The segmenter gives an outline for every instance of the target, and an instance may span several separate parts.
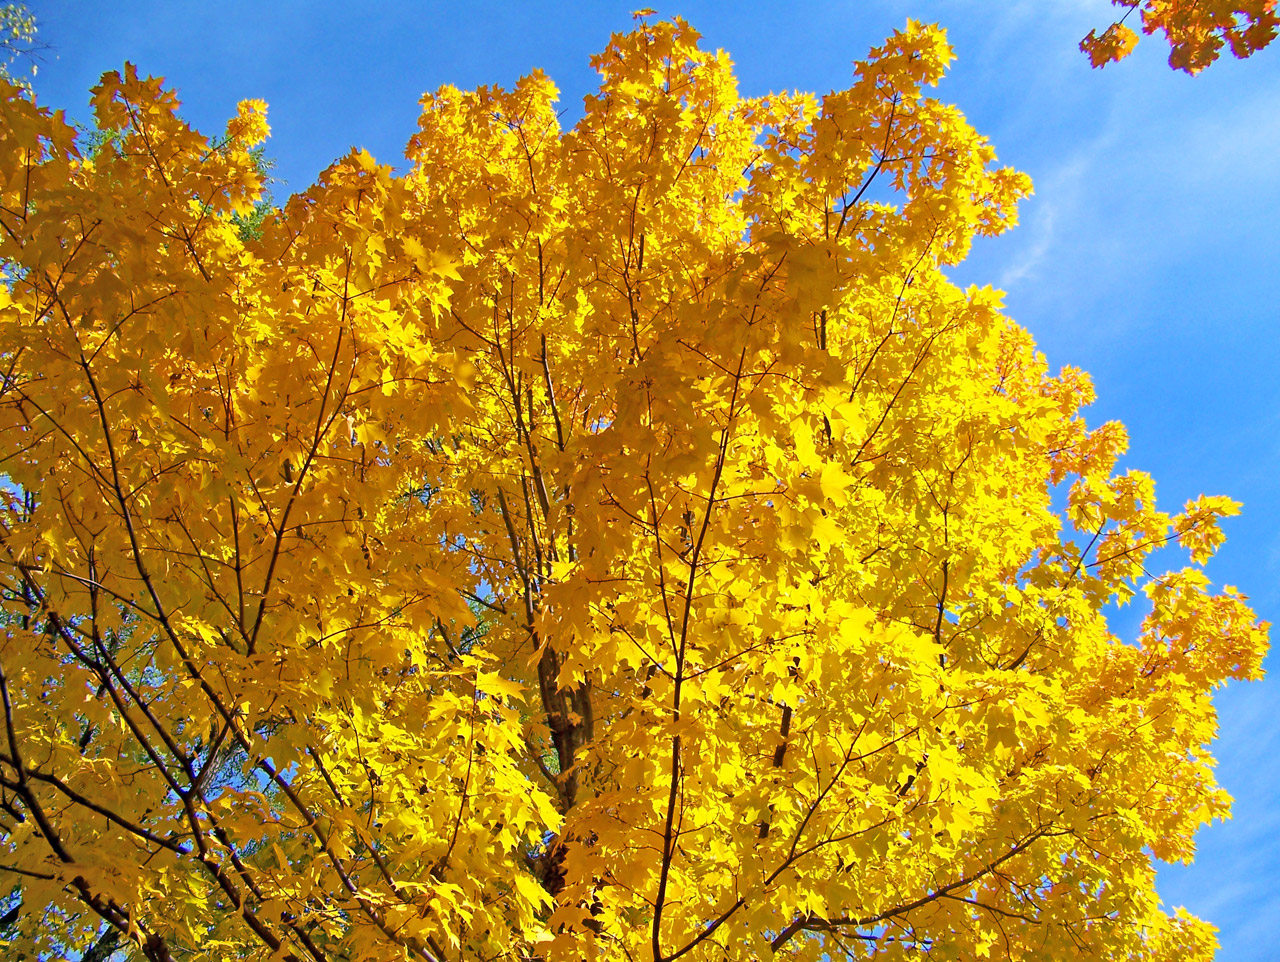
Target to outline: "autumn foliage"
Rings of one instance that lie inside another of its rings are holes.
[[[1212,690],[1228,678],[1257,678],[1266,634],[1235,590],[1212,591],[1202,570],[1235,503],[1209,496],[1165,514],[1145,473],[1115,470],[1126,436],[1115,422],[1089,430],[1078,412],[1094,395],[1084,372],[1054,373],[990,288],[960,290],[945,277],[977,237],[1007,230],[1030,187],[953,108],[927,96],[952,57],[941,30],[912,23],[869,54],[846,91],[740,98],[729,61],[680,20],[641,24],[593,60],[602,80],[573,129],[560,129],[553,84],[536,72],[509,90],[444,88],[426,97],[404,177],[355,150],[251,235],[237,225],[263,188],[250,149],[267,135],[263,104],[249,101],[214,141],[187,127],[160,81],[108,74],[93,96],[104,145],[90,155],[64,121],[7,87],[0,130],[0,493],[0,695],[0,881],[9,958],[124,949],[146,959],[484,960],[863,958],[1208,959],[1213,929],[1185,913],[1166,914],[1153,891],[1154,860],[1189,860],[1196,829],[1229,809],[1211,774]],[[1115,637],[1106,611],[1131,599],[1148,611],[1137,637]],[[1153,550],[1176,540],[1190,566],[1157,576],[1146,569]]]
[[[1138,34],[1128,22],[1135,11],[1139,14],[1134,23],[1147,35],[1163,32],[1170,46],[1169,65],[1193,75],[1216,61],[1225,46],[1237,58],[1246,58],[1269,45],[1280,29],[1280,17],[1277,13],[1277,0],[1112,0],[1112,4],[1124,12],[1100,34],[1094,29],[1080,42],[1080,49],[1088,55],[1093,66],[1100,67],[1128,56],[1138,42]]]

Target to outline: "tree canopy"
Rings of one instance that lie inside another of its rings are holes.
[[[554,85],[537,71],[513,86],[428,94],[402,177],[358,149],[245,232],[261,193],[265,104],[248,100],[215,140],[183,123],[174,93],[130,67],[93,91],[102,146],[88,157],[64,120],[6,86],[0,133],[0,493],[0,702],[0,874],[6,901],[0,932],[12,957],[105,957],[118,948],[148,959],[491,960],[840,958],[1209,959],[1213,928],[1182,911],[1167,915],[1153,891],[1154,860],[1190,860],[1196,828],[1229,810],[1212,774],[1213,689],[1229,678],[1258,678],[1267,635],[1235,589],[1212,590],[1203,570],[1236,503],[1214,495],[1162,512],[1149,475],[1116,467],[1127,441],[1119,423],[1085,426],[1090,378],[1075,368],[1054,373],[990,288],[959,289],[946,278],[975,238],[1008,230],[1030,186],[955,109],[928,95],[952,59],[942,30],[910,22],[858,64],[848,90],[740,97],[727,54],[703,50],[687,23],[642,21],[592,60],[602,79],[573,129],[560,129]],[[1137,638],[1115,637],[1107,608],[1131,601],[1148,611]],[[1147,559],[1174,541],[1189,565],[1154,575]]]

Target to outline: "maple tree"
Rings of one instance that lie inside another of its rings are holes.
[[[1126,22],[1136,10],[1142,31],[1150,36],[1158,30],[1164,33],[1170,45],[1169,66],[1194,75],[1215,61],[1225,45],[1236,58],[1246,58],[1270,44],[1280,28],[1280,17],[1277,13],[1277,0],[1112,0],[1113,6],[1123,9],[1123,14],[1100,34],[1094,29],[1080,42],[1080,49],[1088,55],[1093,66],[1100,67],[1127,57],[1138,43],[1138,34]]]
[[[265,105],[249,100],[213,142],[181,121],[173,92],[128,68],[94,90],[101,148],[84,156],[64,119],[6,86],[0,137],[0,456],[3,460],[0,814],[1,935],[11,956],[313,960],[901,958],[1209,958],[1212,927],[1158,904],[1152,860],[1189,860],[1197,827],[1229,811],[1211,772],[1212,690],[1228,678],[1258,678],[1266,634],[1236,590],[1211,591],[1202,570],[1235,503],[1203,496],[1173,515],[1157,509],[1148,475],[1115,469],[1126,442],[1120,424],[1085,427],[1090,379],[1074,368],[1052,375],[1027,332],[1001,313],[999,293],[947,281],[975,237],[1007,230],[1030,181],[1006,167],[957,110],[926,95],[952,57],[941,30],[911,23],[861,61],[846,91],[741,98],[727,58],[680,21],[639,24],[592,61],[603,79],[572,130],[559,128],[552,82],[536,71],[511,88],[427,95],[404,177],[355,150],[249,232],[241,226],[261,196]],[[1115,638],[1105,609],[1135,597],[1149,608],[1138,638]],[[1190,556],[1187,568],[1153,577],[1146,560],[1171,540]]]

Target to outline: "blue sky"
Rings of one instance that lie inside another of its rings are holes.
[[[1089,420],[1121,419],[1132,435],[1127,464],[1151,471],[1166,509],[1202,493],[1225,493],[1245,503],[1244,514],[1227,524],[1228,542],[1209,570],[1215,581],[1243,589],[1265,621],[1280,622],[1280,324],[1280,42],[1246,62],[1221,61],[1196,79],[1168,70],[1162,38],[1144,39],[1132,57],[1103,71],[1092,71],[1075,45],[1088,30],[1109,23],[1107,0],[862,0],[778,3],[646,1],[664,15],[681,14],[735,60],[744,94],[794,87],[822,92],[848,85],[852,62],[910,17],[946,25],[959,58],[940,91],[993,140],[1002,160],[1030,173],[1037,187],[1012,235],[980,244],[955,276],[964,283],[990,283],[1007,290],[1007,312],[1030,329],[1054,366],[1071,363],[1092,372],[1100,395]],[[88,120],[88,87],[127,59],[177,88],[188,120],[207,133],[219,132],[240,98],[267,99],[280,196],[307,187],[322,168],[355,144],[396,165],[416,124],[418,96],[439,85],[507,84],[536,66],[556,80],[571,121],[595,79],[587,58],[632,21],[628,2],[243,2],[35,0],[42,38],[51,44],[35,85],[41,101]],[[1219,779],[1237,799],[1235,820],[1203,830],[1196,865],[1162,869],[1158,885],[1167,904],[1185,906],[1221,927],[1222,962],[1271,960],[1280,941],[1280,678],[1220,692]]]

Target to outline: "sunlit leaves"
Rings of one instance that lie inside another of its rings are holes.
[[[1149,35],[1161,30],[1170,44],[1169,66],[1194,75],[1215,61],[1225,47],[1237,58],[1245,58],[1270,44],[1280,27],[1275,0],[1112,0],[1113,5],[1123,10],[1123,15],[1100,34],[1094,29],[1079,44],[1095,68],[1127,57],[1138,43],[1138,33],[1127,22],[1137,11],[1142,32]]]
[[[0,867],[23,902],[11,944],[57,956],[114,929],[149,959],[671,959],[871,957],[1162,958],[1206,959],[1213,937],[1200,922],[1159,908],[1150,858],[1189,858],[1196,827],[1228,811],[1211,773],[1212,689],[1227,679],[1257,677],[1266,634],[1235,590],[1212,591],[1202,572],[1235,502],[1205,496],[1173,516],[1157,510],[1150,476],[1114,470],[1127,442],[1118,423],[1088,429],[1079,412],[1094,396],[1085,373],[1054,374],[990,289],[958,290],[944,275],[978,236],[1008,229],[1029,186],[955,110],[928,95],[952,58],[941,30],[911,22],[857,66],[847,91],[741,98],[727,54],[703,50],[689,25],[644,16],[593,61],[602,79],[573,130],[560,129],[555,86],[537,71],[507,90],[443,88],[426,97],[404,177],[356,149],[246,234],[240,219],[261,203],[265,106],[246,100],[215,143],[183,124],[172,92],[128,67],[94,91],[100,126],[115,131],[90,158],[64,124],[11,91],[0,130],[0,317],[5,736],[0,745]],[[1129,645],[1108,631],[1105,606],[1133,598],[1150,607]],[[1193,566],[1153,578],[1155,552],[1176,542]]]

